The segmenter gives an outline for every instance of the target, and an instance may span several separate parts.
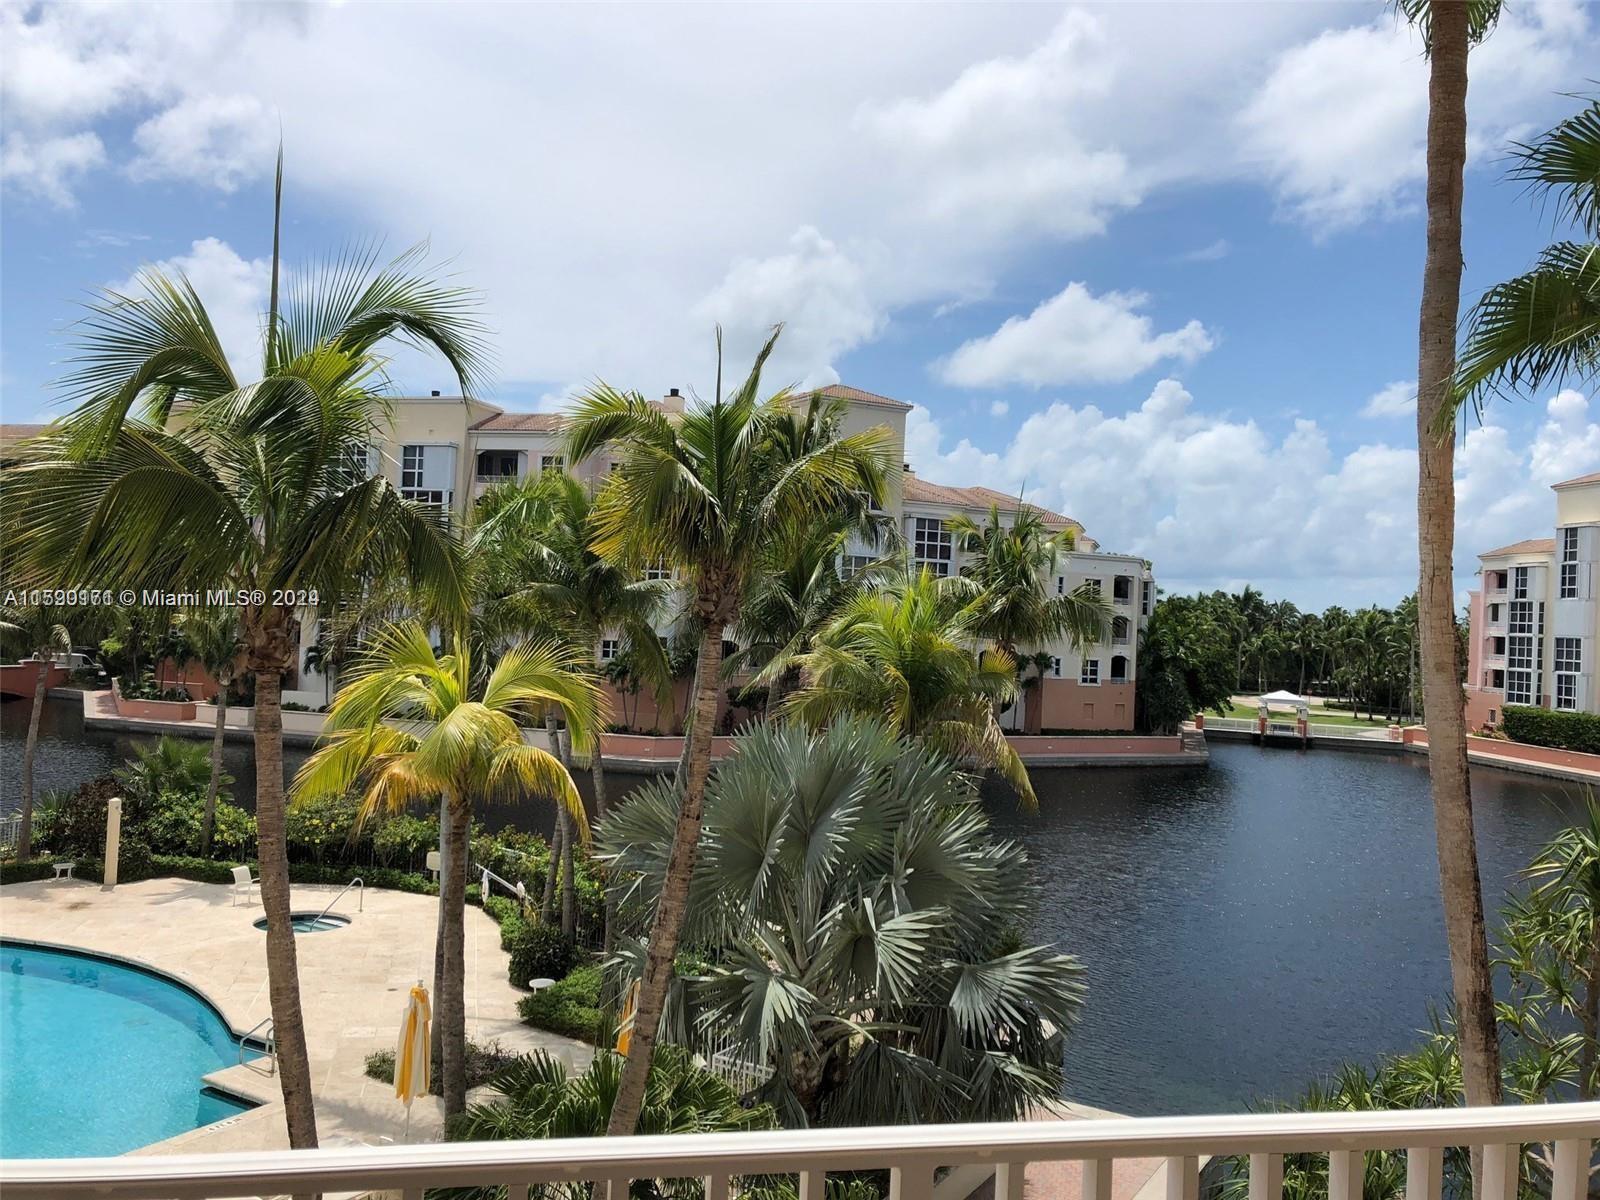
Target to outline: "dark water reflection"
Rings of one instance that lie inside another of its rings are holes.
[[[1068,1095],[1076,1100],[1138,1114],[1236,1110],[1263,1096],[1295,1094],[1309,1077],[1351,1059],[1409,1046],[1449,987],[1425,760],[1404,754],[1271,750],[1226,743],[1214,746],[1210,769],[1131,768],[1037,771],[1038,815],[1020,814],[1008,798],[989,805],[1000,831],[1025,842],[1046,890],[1033,933],[1080,956],[1089,972],[1088,1004],[1068,1053]],[[1576,786],[1478,768],[1474,787],[1485,894],[1492,908],[1539,845],[1574,815],[1583,801]],[[48,703],[36,768],[42,789],[67,789],[128,759],[134,738],[84,729],[77,704]],[[15,806],[27,704],[0,704],[0,810]],[[484,812],[487,825],[549,831],[550,807],[533,800]],[[255,782],[250,745],[230,741],[225,749],[236,796],[248,805]],[[611,778],[614,798],[640,783],[638,776]],[[293,772],[307,751],[286,746],[286,769]]]

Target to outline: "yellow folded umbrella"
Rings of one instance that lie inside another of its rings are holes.
[[[403,1016],[396,1049],[394,1079],[396,1096],[406,1105],[406,1136],[408,1139],[411,1105],[416,1097],[429,1092],[431,1063],[430,1048],[431,1006],[427,990],[420,982],[411,989]]]
[[[625,994],[619,1027],[616,1049],[618,1053],[626,1055],[630,1046],[634,1019],[638,1001],[640,982],[636,980],[630,986]]]

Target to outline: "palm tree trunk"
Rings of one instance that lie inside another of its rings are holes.
[[[607,787],[599,736],[596,736],[591,756],[591,769],[595,798],[595,813],[597,821],[604,821],[608,811]],[[604,912],[602,947],[605,954],[609,955],[613,948],[615,916],[615,900],[602,874],[602,889]]]
[[[287,852],[280,696],[282,660],[253,665],[256,688],[254,744],[256,763],[256,813],[258,833],[260,892],[267,919],[266,948],[272,1025],[290,1149],[316,1148],[318,1139],[299,987],[296,941],[291,922],[291,899]]]
[[[458,798],[449,805],[450,842],[449,847],[449,868],[444,877],[441,892],[441,910],[444,924],[443,953],[444,961],[438,1001],[438,1035],[442,1045],[442,1071],[444,1105],[446,1117],[465,1111],[466,1104],[466,1027],[464,985],[464,919],[470,809],[464,799]]]
[[[1462,266],[1461,215],[1467,124],[1469,5],[1448,0],[1431,4],[1432,33],[1427,140],[1427,243],[1420,313],[1417,422],[1419,459],[1418,510],[1420,568],[1418,602],[1424,697],[1441,888],[1451,966],[1466,1103],[1475,1106],[1500,1103],[1501,1072],[1465,741],[1464,698],[1457,671],[1453,568],[1455,502],[1453,481],[1454,429],[1440,424],[1451,405]]]
[[[539,911],[541,922],[548,923],[553,912],[564,842],[565,827],[558,812],[558,816],[549,844],[549,859]],[[544,722],[551,752],[560,755],[560,743],[553,708],[545,712]]]
[[[576,907],[574,858],[577,828],[575,823],[563,807],[558,815],[562,831],[561,927],[563,935],[569,939],[576,939]],[[572,771],[571,739],[569,729],[562,728],[557,731],[557,737],[560,761],[570,777]]]
[[[215,697],[216,713],[210,762],[210,777],[203,807],[200,847],[201,857],[209,857],[214,831],[216,801],[220,785],[227,704],[226,683],[219,688]]]
[[[712,736],[717,704],[723,622],[712,618],[704,630],[696,671],[691,724],[687,732],[685,769],[680,773],[681,803],[661,894],[648,936],[645,968],[628,1052],[607,1127],[607,1135],[632,1135],[635,1130],[644,1097],[648,1071],[669,986],[674,975],[674,962],[686,912],[689,888],[701,831],[704,794],[711,764]]]
[[[446,890],[446,878],[451,869],[451,841],[448,797],[441,795],[439,806],[439,900],[436,923],[435,956],[432,984],[432,996],[436,1006],[443,989],[445,969],[446,916],[444,901]],[[443,1080],[443,1045],[440,1036],[432,1036],[430,1051],[431,1079]]]
[[[20,860],[26,860],[32,854],[32,825],[35,800],[34,781],[34,761],[49,669],[49,663],[41,658],[39,663],[22,764],[22,802],[16,854]]]

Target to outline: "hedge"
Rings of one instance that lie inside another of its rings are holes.
[[[1587,713],[1556,711],[1530,706],[1508,706],[1504,709],[1501,729],[1510,740],[1527,744],[1600,755],[1600,716]]]
[[[213,884],[230,884],[236,862],[175,855],[129,855],[126,842],[119,852],[119,882],[132,882],[149,878],[172,877]],[[291,883],[339,885],[360,877],[365,886],[419,894],[436,895],[439,888],[424,875],[387,868],[368,868],[297,863],[289,866]],[[0,861],[0,884],[53,878],[53,863],[69,858],[76,862],[76,877],[97,881],[103,877],[99,858],[56,855],[31,859],[26,862]],[[468,902],[477,902],[478,886],[468,886]],[[253,876],[260,874],[257,863],[249,864]]]
[[[578,968],[553,985],[523,998],[518,1005],[519,1014],[524,1023],[536,1028],[601,1045],[610,1045],[609,1031],[603,1028],[603,1015],[600,1005],[602,978],[601,967],[597,964]]]

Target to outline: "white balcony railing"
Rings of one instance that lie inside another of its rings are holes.
[[[412,1200],[434,1187],[508,1187],[508,1200],[528,1200],[530,1187],[567,1184],[557,1195],[585,1194],[571,1185],[593,1182],[612,1197],[626,1197],[629,1182],[642,1179],[700,1179],[706,1200],[736,1197],[741,1177],[762,1174],[798,1174],[798,1200],[822,1200],[828,1171],[889,1170],[892,1200],[931,1200],[939,1168],[977,1165],[995,1169],[995,1200],[1020,1200],[1029,1163],[1083,1160],[1083,1200],[1109,1200],[1114,1162],[1120,1158],[1163,1159],[1165,1200],[1197,1200],[1201,1159],[1219,1155],[1249,1156],[1249,1200],[1281,1200],[1285,1153],[1329,1154],[1329,1200],[1362,1200],[1364,1153],[1399,1149],[1407,1154],[1406,1200],[1440,1200],[1445,1147],[1482,1147],[1484,1156],[1482,1200],[1517,1200],[1522,1145],[1542,1145],[1551,1200],[1585,1200],[1589,1186],[1592,1140],[1600,1135],[1600,1102],[1474,1109],[1238,1115],[1041,1122],[346,1148],[320,1150],[0,1162],[0,1189],[8,1200],[143,1200],[390,1191]]]

